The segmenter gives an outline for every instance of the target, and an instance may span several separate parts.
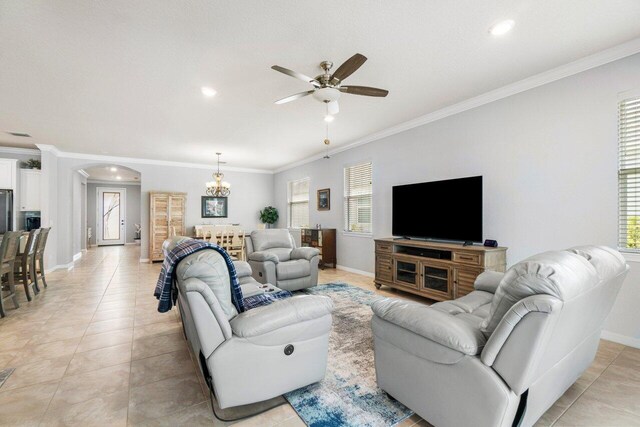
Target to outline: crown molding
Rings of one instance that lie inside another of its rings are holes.
[[[107,163],[127,163],[142,164],[162,166],[190,168],[212,170],[216,167],[214,164],[191,163],[152,159],[128,157],[112,156],[101,155],[82,153],[61,151],[52,145],[42,144],[36,144],[41,151],[46,151],[51,152],[58,157],[65,158],[70,158],[97,161]],[[274,174],[273,170],[225,166],[224,169],[226,171],[263,174]]]
[[[87,183],[90,184],[99,184],[115,186],[120,185],[132,185],[141,186],[141,182],[139,181],[113,181],[103,180],[87,179]]]
[[[0,153],[18,154],[29,155],[35,155],[40,156],[41,154],[40,150],[26,148],[12,147],[0,146]]]
[[[488,104],[556,81],[624,58],[640,52],[640,37],[630,41],[586,57],[524,79],[455,104],[399,124],[356,140],[343,146],[331,150],[327,153],[331,156],[414,128]],[[274,170],[274,173],[279,173],[323,158],[326,153],[321,153],[281,167]]]
[[[85,178],[89,178],[90,175],[83,169],[79,169],[77,172]]]
[[[46,144],[35,144],[40,151],[43,152],[50,152],[56,156],[60,156],[61,151],[57,149],[54,145]]]

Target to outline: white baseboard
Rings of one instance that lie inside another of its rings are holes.
[[[373,278],[375,277],[375,274],[373,273],[353,268],[340,265],[336,265],[336,268],[340,270],[346,271],[352,273],[358,274]]]
[[[81,252],[76,253],[73,257],[73,262],[75,262],[82,258],[83,254],[82,250]]]
[[[141,263],[149,263],[149,261],[151,260],[147,259],[140,258],[139,261]]]
[[[69,262],[71,263],[57,265],[49,269],[45,269],[45,273],[49,273],[58,270],[63,269],[70,270],[74,268],[74,264],[73,262]]]
[[[82,254],[86,254],[87,253],[87,249],[85,248],[86,249],[82,249]]]
[[[640,349],[640,339],[632,337],[607,331],[602,331],[601,338],[607,340],[611,341],[631,347],[638,348]]]
[[[137,245],[137,243],[133,242],[129,242],[125,243],[125,245]]]

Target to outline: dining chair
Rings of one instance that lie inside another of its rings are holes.
[[[7,276],[7,284],[0,284],[0,318],[5,316],[3,301],[9,298],[13,300],[14,305],[16,309],[19,308],[19,304],[15,290],[14,275],[14,265],[22,231],[6,231],[2,239],[2,243],[0,246],[0,279],[4,277],[5,273]],[[2,291],[8,291],[8,295],[2,296]]]
[[[240,260],[245,261],[245,253],[244,249],[245,241],[245,234],[243,230],[235,226],[229,236],[228,248],[226,249],[230,256],[234,257]]]
[[[46,246],[48,235],[52,227],[46,228],[41,228],[36,240],[36,246],[32,264],[33,266],[32,270],[34,273],[34,286],[37,292],[41,291],[38,283],[40,278],[44,286],[46,289],[47,285],[45,275],[44,258],[44,254]]]
[[[35,285],[35,269],[34,265],[36,250],[36,243],[40,229],[34,229],[29,232],[24,234],[28,234],[27,240],[23,252],[19,252],[15,264],[15,273],[22,282],[28,300],[31,301],[30,286],[33,286],[34,294],[39,292]]]
[[[229,252],[230,246],[230,242],[232,235],[232,227],[228,227],[224,226],[226,227],[221,227],[219,238],[219,246],[226,250],[225,251]]]

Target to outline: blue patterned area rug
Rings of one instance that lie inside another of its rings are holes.
[[[299,389],[285,395],[285,397],[308,426],[315,427],[363,426],[388,427],[395,425],[412,415],[413,411],[391,398],[377,387],[374,362],[373,342],[370,322],[373,314],[370,308],[371,303],[380,297],[373,292],[343,283],[332,283],[301,291],[309,294],[329,296],[334,301],[333,325],[330,337],[328,363],[325,379],[319,383]]]

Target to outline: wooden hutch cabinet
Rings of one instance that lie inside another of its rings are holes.
[[[325,229],[303,228],[301,231],[301,246],[306,247],[314,247],[320,249],[320,266],[323,267],[329,264],[335,269],[337,261],[336,256],[336,229]]]
[[[149,253],[149,258],[150,262],[163,260],[162,244],[166,239],[175,235],[185,235],[185,213],[186,193],[164,192],[150,192]]]
[[[464,246],[457,244],[386,238],[387,239],[376,239],[375,244],[376,255],[375,284],[378,289],[383,285],[420,295],[439,301],[458,298],[471,292],[476,278],[482,271],[489,270],[504,272],[506,267],[506,247]]]

